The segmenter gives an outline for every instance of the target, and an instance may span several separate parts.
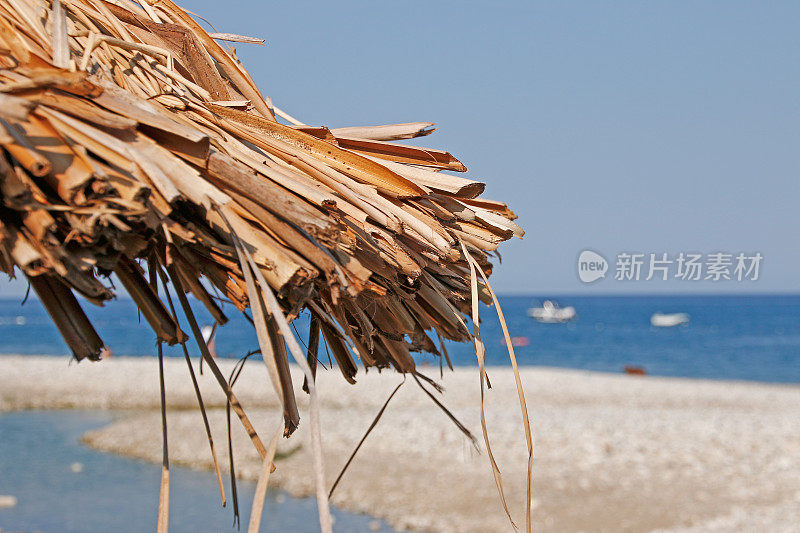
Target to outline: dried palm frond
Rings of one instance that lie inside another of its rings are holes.
[[[225,50],[217,41],[262,42],[235,34],[207,33],[190,14],[169,0],[132,2],[128,0],[0,0],[0,268],[11,276],[18,267],[30,281],[76,358],[99,359],[104,346],[72,292],[98,305],[114,296],[106,277],[116,274],[160,340],[171,344],[187,342],[170,301],[170,313],[156,290],[155,272],[172,282],[201,351],[263,458],[270,456],[204,345],[184,293],[191,292],[220,324],[228,320],[208,291],[212,286],[241,310],[251,307],[261,352],[284,411],[284,432],[288,437],[299,422],[288,354],[305,370],[313,429],[318,429],[314,382],[317,355],[303,354],[286,324],[305,309],[311,312],[317,341],[322,334],[346,380],[356,378],[356,355],[363,365],[416,374],[413,352],[426,351],[442,356],[430,335],[461,342],[475,339],[464,322],[478,299],[488,304],[494,299],[486,278],[493,269],[488,257],[502,241],[524,234],[506,204],[479,198],[485,184],[443,172],[467,170],[450,152],[395,143],[432,133],[432,123],[422,122],[366,127],[325,128],[305,125],[277,108],[262,95],[231,49]],[[317,463],[317,485],[323,529],[327,528],[327,491]],[[143,261],[152,275],[149,284],[138,261]],[[317,430],[314,456],[322,461]]]

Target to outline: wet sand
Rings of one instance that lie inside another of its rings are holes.
[[[800,516],[800,386],[630,376],[527,367],[522,371],[535,434],[534,517],[537,531],[796,531]],[[497,496],[480,434],[477,369],[461,369],[445,374],[443,401],[478,437],[480,453],[410,379],[393,400],[342,481],[332,500],[339,507],[384,518],[395,527],[431,531],[493,531],[510,529]],[[97,449],[160,462],[161,450],[157,361],[149,358],[117,358],[97,364],[69,364],[68,358],[0,356],[0,410],[35,408],[129,408],[131,417],[85,435],[85,442]],[[330,483],[401,376],[390,373],[361,375],[353,387],[334,371],[321,371],[318,379],[322,408],[323,440]],[[494,454],[503,473],[509,503],[516,521],[521,521],[524,497],[525,443],[511,371],[504,368],[488,369],[494,388],[488,393],[487,416]],[[171,460],[198,468],[209,468],[212,461],[184,360],[166,361]],[[280,443],[277,469],[271,482],[297,496],[314,492],[304,403],[297,435]],[[251,361],[234,389],[265,441],[272,434],[279,410],[262,362]],[[219,454],[226,455],[224,397],[207,371],[201,381]],[[237,421],[233,425],[238,474],[254,479],[259,469],[258,456]],[[223,372],[228,373],[234,362],[222,361]],[[438,368],[426,372],[438,378]]]

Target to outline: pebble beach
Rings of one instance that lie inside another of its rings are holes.
[[[800,520],[800,390],[799,386],[634,376],[531,367],[521,369],[535,437],[534,496],[533,513],[536,531],[794,531]],[[446,387],[440,399],[477,437],[477,449],[409,378],[403,385],[343,478],[331,501],[338,507],[384,519],[395,528],[422,531],[499,531],[511,529],[495,489],[480,430],[478,369],[458,368],[439,379],[438,368],[420,369]],[[115,409],[125,415],[110,425],[87,433],[82,440],[95,449],[156,462],[161,461],[161,444],[157,361],[153,358],[116,358],[98,363],[71,363],[67,357],[0,356],[0,411],[32,409]],[[360,373],[356,385],[348,385],[336,371],[320,371],[318,382],[327,475],[330,484],[401,377],[391,373]],[[486,414],[493,452],[502,472],[508,502],[516,522],[523,522],[526,455],[524,435],[511,370],[494,366],[488,370],[493,387],[487,394]],[[165,365],[171,462],[199,469],[211,469],[211,458],[185,361],[167,358]],[[301,397],[301,426],[292,438],[280,441],[275,472],[269,483],[299,497],[313,494],[305,398]],[[274,432],[279,409],[262,362],[250,361],[234,389],[264,441]],[[224,397],[209,372],[199,377],[221,463],[226,452]],[[238,476],[256,480],[261,464],[244,430],[234,421],[233,443]],[[219,364],[226,375],[232,370],[234,361],[222,360]],[[296,386],[303,380],[294,373]]]

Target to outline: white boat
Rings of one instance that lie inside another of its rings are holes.
[[[677,313],[667,314],[659,312],[655,312],[651,317],[650,321],[652,326],[657,327],[673,327],[688,324],[690,320],[688,313]]]
[[[541,307],[532,307],[527,310],[527,315],[540,322],[547,323],[560,323],[569,321],[575,319],[577,315],[575,308],[571,306],[562,308],[556,303],[550,300],[546,300]]]

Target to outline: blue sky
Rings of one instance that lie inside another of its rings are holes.
[[[470,168],[470,175],[487,182],[486,196],[510,202],[529,234],[503,248],[503,264],[495,270],[494,287],[503,293],[684,292],[800,292],[800,217],[797,204],[800,199],[800,40],[797,36],[800,4],[793,2],[384,2],[278,2],[185,0],[183,6],[213,21],[219,31],[265,37],[268,46],[237,45],[238,53],[261,88],[281,108],[305,122],[329,127],[434,120],[440,130],[417,144],[450,150]],[[608,278],[590,286],[579,283],[575,265],[578,253],[589,247],[612,261],[617,252],[760,252],[764,257],[760,279],[751,283],[655,282],[616,282]],[[11,285],[0,291],[17,294],[19,287]]]

